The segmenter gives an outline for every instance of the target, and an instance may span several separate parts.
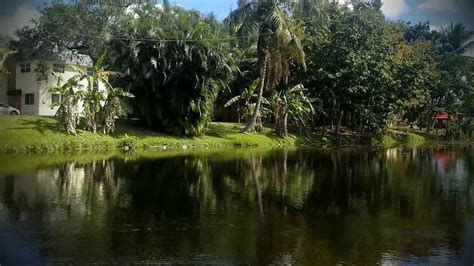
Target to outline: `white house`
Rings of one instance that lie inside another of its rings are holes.
[[[12,52],[7,55],[3,63],[3,67],[10,73],[7,75],[0,75],[0,102],[3,102],[20,110],[22,114],[27,115],[53,116],[56,114],[58,107],[52,107],[53,104],[60,102],[61,95],[51,93],[49,89],[62,85],[71,78],[77,74],[73,66],[79,67],[84,71],[89,71],[92,66],[92,61],[89,56],[69,53],[54,54],[31,56],[24,56],[16,52]],[[87,81],[83,80],[79,86],[83,88],[87,88]],[[98,85],[103,88],[103,83]]]

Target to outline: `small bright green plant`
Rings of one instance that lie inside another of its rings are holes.
[[[123,150],[128,152],[129,151],[134,151],[137,149],[138,143],[137,144],[138,138],[136,137],[127,135],[126,133],[120,140],[120,142],[119,147]]]

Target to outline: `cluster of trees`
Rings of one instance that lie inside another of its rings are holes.
[[[115,2],[93,3],[89,1],[76,1],[72,4],[56,1],[44,7],[32,26],[17,31],[17,39],[10,42],[11,49],[26,53],[42,51],[71,50],[89,55],[96,63],[104,52],[109,56],[103,61],[105,69],[122,73],[110,81],[113,87],[121,87],[137,97],[127,100],[131,115],[141,118],[144,124],[153,129],[173,134],[191,136],[204,133],[207,125],[213,118],[222,117],[224,106],[233,110],[235,120],[245,119],[247,123],[244,132],[258,130],[263,122],[274,122],[276,134],[286,137],[288,128],[303,131],[317,127],[326,126],[333,128],[337,135],[341,127],[376,133],[392,125],[403,124],[415,125],[431,129],[433,115],[442,111],[471,113],[471,90],[474,84],[473,60],[462,55],[474,43],[469,41],[474,33],[459,23],[434,31],[428,23],[415,24],[387,21],[381,11],[381,2],[353,0],[348,6],[325,0],[238,0],[238,7],[221,23],[212,14],[207,16],[172,5],[165,0],[159,5],[152,1],[138,5],[121,5]]]

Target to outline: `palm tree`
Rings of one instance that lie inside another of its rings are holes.
[[[257,101],[253,114],[242,131],[247,132],[254,131],[263,96],[264,89],[273,89],[282,81],[286,80],[290,73],[289,71],[290,61],[294,60],[301,65],[306,71],[305,56],[298,34],[302,32],[297,26],[292,24],[292,21],[288,13],[288,7],[295,4],[297,1],[267,0],[259,0],[257,1],[241,1],[239,8],[232,12],[225,21],[229,28],[237,28],[239,36],[248,36],[254,34],[258,34],[257,42],[258,62],[260,73],[260,83]]]
[[[463,54],[468,49],[474,47],[474,31],[468,29],[461,23],[455,24],[451,23],[449,27],[445,28],[441,28],[442,36],[440,40],[442,49],[447,53],[450,54],[454,53],[459,54]]]

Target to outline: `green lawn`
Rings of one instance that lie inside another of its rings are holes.
[[[312,134],[311,138],[292,135],[284,139],[274,136],[270,128],[265,127],[261,133],[244,134],[239,132],[245,125],[234,123],[211,123],[205,135],[193,138],[182,138],[158,133],[135,126],[125,122],[118,123],[116,133],[112,135],[95,134],[80,130],[77,136],[67,135],[57,130],[57,119],[49,117],[25,116],[0,116],[0,153],[39,153],[68,152],[79,153],[109,151],[121,149],[124,145],[133,146],[138,150],[145,151],[168,150],[208,149],[229,147],[260,147],[264,148],[279,147],[293,147],[309,145],[319,147],[331,146],[335,141],[332,133],[322,129]],[[374,137],[368,142],[354,132],[341,135],[339,145],[370,145],[380,147],[390,147],[404,145],[412,146],[422,144],[425,139],[430,140],[435,138],[432,133],[429,137],[425,135],[420,136],[419,132],[410,133],[397,130],[392,130],[383,135]]]
[[[57,119],[48,117],[18,116],[0,116],[0,153],[15,152],[27,152],[46,153],[60,151],[103,151],[112,150],[122,147],[125,139],[131,139],[138,150],[170,150],[196,148],[241,147],[255,146],[262,147],[294,146],[308,143],[307,139],[291,135],[285,140],[271,134],[271,129],[265,127],[262,133],[243,134],[239,132],[243,125],[232,123],[215,123],[211,124],[206,135],[193,138],[182,138],[161,134],[120,123],[115,134],[111,136],[80,131],[77,136],[67,135],[57,131]],[[129,138],[124,138],[126,133]]]

